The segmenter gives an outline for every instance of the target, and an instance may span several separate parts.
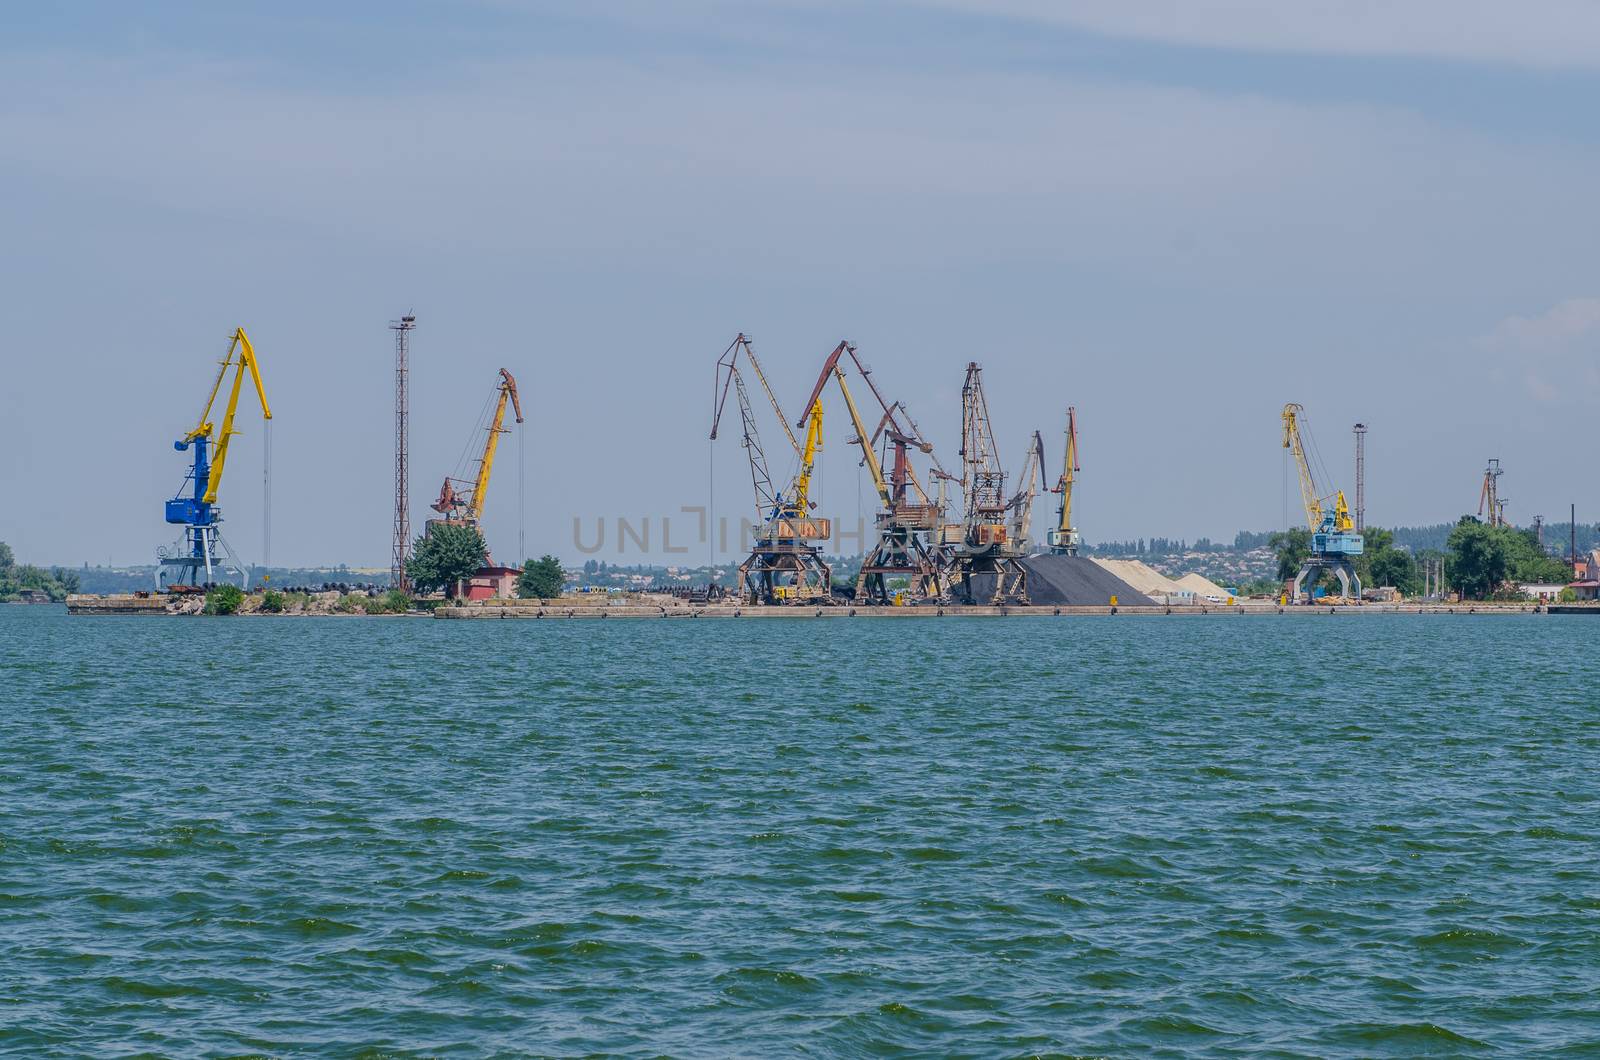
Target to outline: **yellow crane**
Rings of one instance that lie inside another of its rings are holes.
[[[862,462],[868,469],[883,509],[876,518],[880,538],[864,557],[854,590],[857,603],[890,603],[889,580],[904,577],[914,596],[933,598],[941,595],[940,570],[917,531],[937,526],[938,510],[929,505],[907,505],[904,501],[904,486],[908,473],[906,450],[915,440],[892,429],[889,438],[895,448],[895,477],[892,485],[876,453],[873,435],[868,434],[835,353],[822,379],[831,369],[847,408],[862,455]],[[904,593],[895,593],[894,602],[903,602]]]
[[[739,333],[717,362],[711,439],[715,441],[730,392],[737,396],[743,432],[743,442],[751,472],[757,521],[749,553],[738,568],[740,599],[754,603],[797,603],[831,597],[831,570],[816,543],[831,537],[831,520],[808,515],[815,506],[809,495],[817,453],[822,445],[823,408],[814,395],[799,425],[806,428],[804,445],[797,439],[767,379],[748,337]],[[743,351],[786,435],[799,463],[794,477],[782,491],[774,487],[749,398],[737,360]]]
[[[836,363],[832,366],[834,374],[850,415],[863,456],[863,463],[867,466],[885,511],[894,509],[894,502],[880,462],[877,458],[870,438],[847,384],[842,368]]]
[[[1076,473],[1080,470],[1078,454],[1078,442],[1075,419],[1075,407],[1069,406],[1067,410],[1066,447],[1063,470],[1057,485],[1053,491],[1061,495],[1057,527],[1048,532],[1047,541],[1051,554],[1077,555],[1082,537],[1072,523],[1072,495]]]
[[[1347,533],[1354,530],[1354,522],[1341,489],[1325,496],[1321,495],[1307,452],[1301,425],[1305,407],[1296,403],[1287,403],[1281,413],[1283,424],[1283,448],[1290,450],[1298,472],[1303,505],[1309,529],[1316,531],[1326,523],[1334,533]],[[1331,507],[1325,507],[1331,501]]]
[[[1036,430],[1031,440],[1020,478],[1021,486],[1008,504],[1012,511],[1011,542],[1016,550],[1023,553],[1028,549],[1033,506],[1037,493],[1037,485],[1043,485],[1045,473],[1043,467],[1045,459],[1041,434]]]
[[[232,438],[238,433],[233,427],[246,370],[250,376],[262,409],[264,421],[271,421],[272,415],[259,371],[258,363],[253,344],[240,326],[235,331],[203,409],[198,427],[185,436],[184,443],[212,440],[213,428],[211,416],[215,401],[230,368],[235,370],[219,438],[215,439],[216,448],[202,501],[207,504],[215,504]]]
[[[195,587],[213,583],[217,567],[238,571],[238,565],[224,559],[226,547],[220,536],[221,511],[216,504],[232,438],[239,433],[234,427],[244,378],[248,371],[266,422],[272,419],[254,347],[241,326],[235,330],[196,425],[173,444],[177,451],[193,450],[193,463],[179,494],[165,503],[165,521],[185,527],[185,540],[180,548],[160,550],[156,582],[158,590],[179,585]],[[231,369],[233,377],[219,433],[212,419],[214,406]]]
[[[807,431],[800,455],[800,467],[794,483],[792,495],[794,511],[797,516],[803,516],[813,506],[809,498],[809,489],[814,467],[816,454],[822,447],[823,408],[820,400],[814,402],[807,420]]]
[[[524,420],[515,378],[503,367],[499,372],[500,378],[495,406],[486,429],[487,435],[477,466],[477,472],[468,492],[464,493],[456,488],[457,483],[467,484],[462,480],[446,476],[438,499],[431,506],[434,510],[446,515],[449,521],[475,526],[481,521],[500,436],[510,431],[503,425],[508,402],[514,410],[516,424],[522,424]]]
[[[1361,600],[1361,581],[1350,558],[1363,554],[1365,538],[1354,530],[1354,524],[1342,489],[1324,496],[1320,491],[1306,443],[1307,429],[1303,428],[1304,406],[1288,402],[1281,412],[1283,428],[1282,447],[1291,453],[1298,472],[1302,502],[1311,536],[1309,554],[1301,565],[1292,586],[1292,600],[1299,604],[1308,583],[1313,593],[1323,571],[1330,571],[1338,578],[1344,599]]]

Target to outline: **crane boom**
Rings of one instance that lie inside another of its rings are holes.
[[[891,510],[894,505],[888,485],[865,426],[846,382],[842,368],[837,363],[840,350],[836,350],[829,362],[849,412],[863,456],[863,460],[872,476],[874,484],[885,510]]]
[[[1037,493],[1036,486],[1044,481],[1044,453],[1041,433],[1035,430],[1024,464],[1021,479],[1022,485],[1012,499],[1011,506],[1013,510],[1012,539],[1015,547],[1020,550],[1025,549],[1031,528],[1032,509]]]
[[[741,416],[742,430],[742,444],[747,450],[754,488],[757,520],[762,523],[770,517],[778,505],[753,412],[741,375],[736,368],[730,368],[731,381],[736,393]]]
[[[524,423],[516,382],[508,371],[502,367],[499,373],[501,377],[495,411],[487,428],[487,436],[472,494],[466,509],[466,518],[474,523],[481,520],[500,435],[508,432],[503,425],[508,398],[515,409],[515,423]]]
[[[822,447],[823,408],[820,399],[813,403],[807,422],[807,431],[801,455],[800,469],[795,481],[793,495],[793,507],[796,515],[803,515],[814,505],[809,498],[809,489],[814,467],[815,455]]]
[[[741,332],[724,352],[717,365],[717,380],[714,386],[715,404],[713,422],[710,435],[711,441],[717,438],[720,420],[735,373],[738,354],[742,350],[750,364],[777,417],[796,456],[802,456],[802,447],[789,425],[786,417],[761,367],[749,338]],[[799,425],[804,426],[804,416]]]
[[[222,383],[230,367],[236,368],[203,499],[206,504],[215,504],[232,437],[237,433],[233,427],[245,372],[249,372],[261,406],[264,420],[272,420],[272,414],[264,390],[253,345],[241,327],[236,329],[201,416],[199,426],[187,436],[187,440],[193,441],[203,436],[209,438],[212,433],[211,412]],[[235,351],[239,359],[234,360]]]
[[[1075,407],[1069,406],[1067,410],[1066,449],[1062,473],[1055,491],[1062,495],[1057,529],[1062,535],[1074,533],[1071,516],[1072,493],[1076,474],[1080,469],[1078,455],[1078,441],[1075,420]]]
[[[1309,528],[1316,531],[1322,520],[1322,505],[1317,486],[1306,452],[1299,424],[1299,418],[1304,410],[1302,405],[1295,403],[1287,403],[1282,410],[1283,432],[1283,448],[1290,450],[1298,473],[1303,506]]]
[[[1291,451],[1297,468],[1303,504],[1309,529],[1316,532],[1331,518],[1331,530],[1336,533],[1347,533],[1355,528],[1342,489],[1325,497],[1321,494],[1307,454],[1301,422],[1304,416],[1304,407],[1297,403],[1287,403],[1282,412],[1283,432],[1283,448]],[[1331,508],[1325,505],[1331,501]]]

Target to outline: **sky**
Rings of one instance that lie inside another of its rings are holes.
[[[536,0],[18,5],[0,17],[0,302],[7,316],[0,356],[0,534],[25,562],[143,564],[177,534],[161,517],[186,468],[171,442],[193,427],[228,335],[242,325],[256,344],[273,412],[270,556],[263,540],[263,429],[252,399],[244,401],[221,498],[227,537],[242,558],[282,565],[387,566],[393,517],[392,318],[414,311],[411,463],[414,524],[473,438],[502,366],[517,376],[528,421],[503,442],[484,524],[497,559],[706,560],[697,508],[735,520],[751,512],[749,475],[736,430],[708,440],[715,360],[740,330],[750,335],[792,420],[832,346],[848,338],[954,467],[965,364],[980,362],[1005,466],[1016,476],[1033,430],[1043,433],[1051,479],[1059,472],[1065,406],[1078,409],[1081,456],[1074,520],[1089,540],[1212,536],[1282,526],[1288,511],[1279,410],[1301,402],[1336,487],[1353,488],[1352,423],[1367,422],[1367,520],[1374,525],[1435,524],[1475,510],[1485,460],[1500,458],[1510,518],[1598,518],[1593,421],[1600,393],[1600,7],[1576,0],[1115,1],[1111,0],[696,0],[575,4]],[[842,406],[829,390],[819,486],[822,510],[850,524],[875,507]],[[762,439],[780,480],[794,472],[786,441],[756,392]]]

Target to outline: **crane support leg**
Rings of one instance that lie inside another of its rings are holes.
[[[1313,555],[1303,562],[1293,584],[1291,602],[1297,604],[1309,602],[1308,585],[1313,589],[1324,571],[1332,572],[1340,582],[1342,598],[1359,602],[1361,598],[1362,586],[1359,576],[1349,559],[1338,555],[1317,556]]]
[[[857,579],[855,599],[858,604],[888,604],[890,600],[889,580],[906,578],[909,595],[916,599],[936,599],[942,595],[940,568],[918,535],[908,528],[891,526],[884,529],[873,549],[865,557]]]
[[[1023,605],[1029,604],[1026,571],[1017,556],[1000,554],[958,557],[957,564],[961,582],[960,602],[975,605],[999,606],[1008,604]],[[975,586],[974,576],[984,579]],[[992,578],[992,588],[986,583]]]

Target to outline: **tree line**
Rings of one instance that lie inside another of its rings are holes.
[[[46,569],[28,564],[17,564],[13,551],[7,543],[0,541],[0,603],[21,601],[24,589],[44,592],[52,602],[63,602],[68,595],[78,591],[79,581],[75,572],[61,568]]]

